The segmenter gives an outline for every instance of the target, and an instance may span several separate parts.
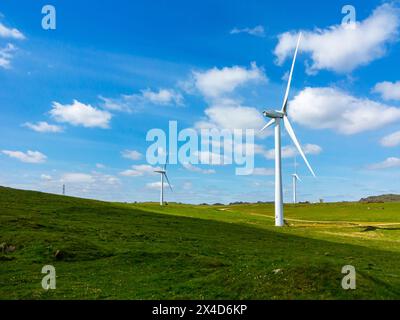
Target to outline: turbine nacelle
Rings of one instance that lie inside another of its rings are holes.
[[[166,174],[166,171],[164,170],[157,170],[153,172],[161,174]]]
[[[292,174],[292,177],[301,182],[301,180],[297,174]]]
[[[283,118],[285,115],[285,113],[281,111],[275,110],[266,110],[268,111],[264,111],[263,114],[266,117],[275,119],[278,118]]]

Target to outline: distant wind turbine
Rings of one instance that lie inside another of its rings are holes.
[[[281,110],[264,111],[263,113],[265,117],[272,118],[261,130],[262,131],[275,124],[275,224],[278,228],[284,226],[283,203],[282,175],[281,160],[281,121],[283,121],[285,128],[306,164],[312,175],[315,177],[315,174],[304,154],[299,142],[289,121],[287,115],[287,110],[288,100],[293,72],[300,43],[301,37],[301,32],[299,35],[295,52],[290,72],[287,86]]]
[[[296,204],[297,202],[297,181],[300,181],[301,183],[301,180],[297,174],[297,170],[296,157],[294,157],[294,174],[292,174],[292,178],[293,194],[293,203]]]
[[[156,170],[155,172],[160,174],[161,178],[160,195],[160,205],[163,206],[164,204],[164,177],[167,182],[172,192],[173,190],[168,178],[166,169],[167,165],[166,162],[163,167],[164,168],[160,170]]]

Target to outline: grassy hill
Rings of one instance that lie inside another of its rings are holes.
[[[171,204],[165,208],[154,204],[132,204],[110,203],[4,188],[0,188],[0,262],[0,299],[396,299],[400,298],[400,203],[358,203],[295,205],[285,206],[288,227],[278,229],[273,226],[273,205],[267,204],[220,206],[196,206]],[[41,267],[46,264],[55,265],[57,273],[57,290],[45,292],[41,287]],[[345,292],[341,287],[342,267],[349,264],[355,266],[357,271],[357,290]]]
[[[383,203],[388,202],[400,202],[400,195],[392,194],[387,194],[385,195],[376,196],[372,196],[365,198],[363,198],[359,201],[362,202],[379,202]]]

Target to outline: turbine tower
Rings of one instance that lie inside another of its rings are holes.
[[[293,194],[293,204],[296,204],[297,202],[297,181],[300,181],[301,183],[301,180],[297,174],[297,170],[296,155],[294,158],[294,174],[292,174],[292,178]]]
[[[282,107],[280,110],[264,111],[263,115],[271,119],[261,130],[262,131],[275,124],[275,224],[278,228],[284,226],[283,203],[282,172],[281,163],[281,122],[283,122],[285,128],[306,164],[312,175],[315,177],[315,174],[304,154],[299,142],[287,117],[287,110],[288,100],[293,72],[301,38],[301,34],[300,32],[298,39],[296,48],[291,68],[285,95],[283,101]]]
[[[159,170],[156,170],[155,172],[160,174],[161,178],[160,195],[160,206],[163,206],[164,204],[164,177],[167,182],[171,191],[173,191],[167,175],[167,171],[166,170],[167,164],[164,164],[163,169]]]
[[[297,174],[292,174],[293,193],[293,204],[296,204],[297,202],[297,181],[300,181],[301,183],[301,180]]]

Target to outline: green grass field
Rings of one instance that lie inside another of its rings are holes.
[[[0,252],[0,299],[400,299],[400,203],[371,204],[365,203],[347,203],[285,206],[287,227],[278,229],[273,226],[273,205],[206,206],[174,205],[161,207],[156,204],[137,204],[108,203],[0,187],[0,243],[4,247],[16,246],[12,252]],[[41,286],[41,268],[47,264],[55,265],[57,274],[57,290],[44,291]],[[352,264],[357,270],[357,290],[344,291],[341,286],[342,266]]]

